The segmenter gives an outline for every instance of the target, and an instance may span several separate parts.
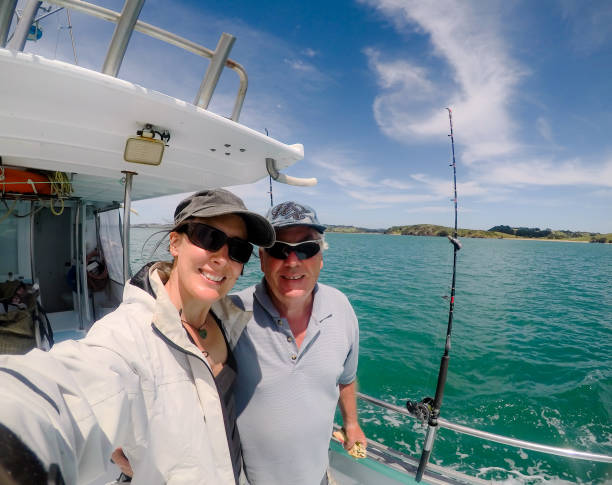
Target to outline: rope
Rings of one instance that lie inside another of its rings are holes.
[[[4,215],[0,217],[0,223],[4,221],[4,220],[8,218],[15,208],[18,201],[18,199],[15,199],[12,205]]]
[[[51,195],[56,197],[59,202],[59,209],[56,209],[56,204],[53,199],[49,199],[49,207],[52,213],[57,216],[61,215],[64,211],[65,205],[64,199],[70,197],[74,191],[70,180],[67,174],[61,171],[57,171],[47,176],[49,182],[33,182],[30,178],[24,182],[31,185],[34,194],[39,195],[35,184],[49,183],[51,190]],[[6,185],[17,184],[23,184],[23,181],[7,182],[5,178],[4,168],[0,166],[0,185],[2,185],[2,196],[7,189]],[[19,199],[18,197],[12,207],[0,219],[0,223],[4,220],[11,214],[15,207],[16,203]],[[42,207],[30,213],[35,215]],[[24,217],[19,215],[16,214],[17,217]]]
[[[56,195],[59,197],[69,197],[74,191],[71,183],[69,178],[66,173],[57,171],[50,175],[48,177],[51,184],[51,191],[52,195]]]
[[[60,198],[57,199],[61,202],[61,207],[59,211],[56,211],[55,208],[54,199],[49,199],[49,207],[52,213],[56,216],[58,216],[62,214],[64,210],[64,199]]]
[[[49,206],[52,213],[57,216],[61,215],[63,212],[65,207],[63,198],[70,196],[73,192],[73,188],[68,176],[63,172],[57,171],[48,176],[51,187],[51,194],[56,196],[61,203],[61,207],[59,211],[56,211],[53,199],[50,199]]]

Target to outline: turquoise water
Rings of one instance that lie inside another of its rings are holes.
[[[465,239],[458,255],[455,313],[449,375],[441,415],[446,419],[486,431],[553,446],[564,447],[612,455],[612,245],[551,242]],[[359,234],[328,234],[329,249],[325,254],[321,281],[341,289],[350,298],[361,323],[359,382],[361,392],[401,405],[408,399],[419,399],[434,394],[448,317],[448,299],[452,265],[452,247],[445,238]],[[489,443],[441,429],[434,447],[432,461],[479,477],[509,483],[612,483],[612,465],[566,459]],[[412,420],[360,403],[360,417],[367,436],[414,456],[419,455],[425,430]],[[151,230],[134,229],[132,242],[134,267],[139,266],[148,255],[147,247],[141,258],[142,243]],[[246,287],[260,279],[258,259],[252,258],[236,288]]]

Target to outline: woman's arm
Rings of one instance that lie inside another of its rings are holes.
[[[4,390],[0,398],[0,421],[18,436],[36,455],[47,469],[53,463],[58,463],[67,484],[92,480],[106,471],[112,451],[117,444],[122,444],[146,425],[146,414],[138,377],[120,355],[107,348],[89,345],[81,341],[58,344],[51,352],[33,351],[23,356],[0,356],[0,388]]]

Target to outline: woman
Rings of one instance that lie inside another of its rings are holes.
[[[52,463],[58,463],[67,483],[87,482],[102,473],[112,450],[121,446],[134,472],[133,483],[192,483],[233,484],[241,482],[239,444],[230,389],[234,370],[223,327],[210,310],[212,304],[227,294],[239,276],[252,251],[251,243],[269,247],[274,241],[274,231],[265,218],[248,211],[240,199],[223,189],[198,192],[181,202],[175,211],[174,228],[170,235],[170,251],[174,262],[148,264],[126,284],[123,301],[117,310],[95,323],[85,339],[58,344],[48,353],[34,351],[23,357],[2,358],[0,365],[21,377],[12,381],[0,371],[0,385],[8,389],[8,396],[0,397],[0,421],[18,435],[37,455],[47,468]],[[33,386],[23,385],[24,378]]]

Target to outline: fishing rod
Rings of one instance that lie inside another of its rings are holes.
[[[457,253],[462,247],[458,239],[457,228],[457,198],[456,167],[452,118],[452,112],[450,108],[446,108],[448,112],[450,129],[450,134],[452,153],[452,161],[450,165],[453,169],[454,205],[454,231],[453,236],[447,236],[453,247],[453,265],[449,312],[444,353],[441,360],[436,389],[435,398],[426,397],[420,402],[408,401],[406,405],[409,411],[428,423],[427,433],[415,479],[420,483],[431,454],[438,426],[438,419],[442,402],[449,364],[449,354],[451,346],[451,337],[454,307]]]

